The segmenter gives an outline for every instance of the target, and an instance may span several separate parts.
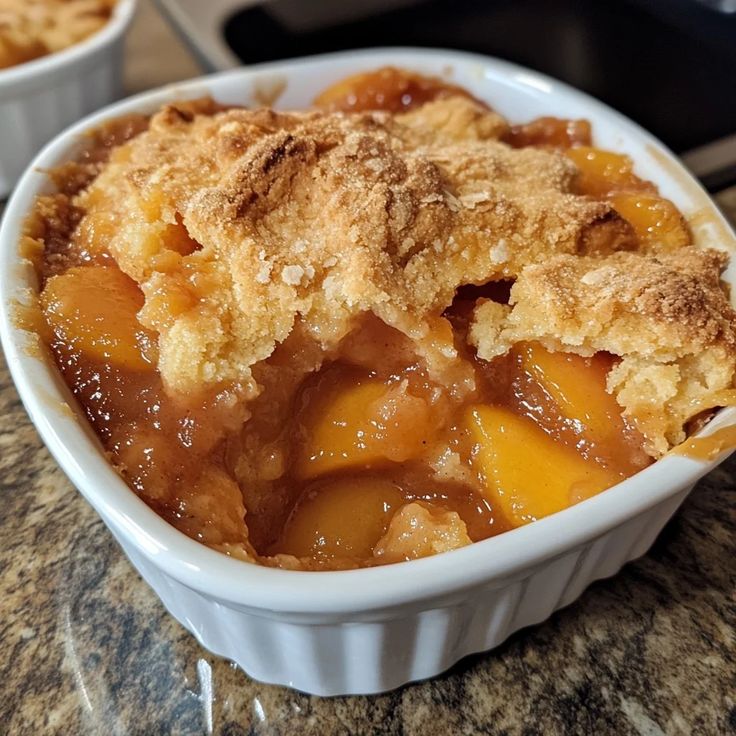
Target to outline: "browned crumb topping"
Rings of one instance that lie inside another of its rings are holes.
[[[659,455],[685,438],[683,425],[695,413],[728,402],[723,392],[731,388],[736,367],[736,317],[719,279],[728,259],[726,254],[711,250],[701,251],[688,247],[657,256],[621,252],[602,259],[561,255],[523,269],[512,290],[510,307],[489,302],[477,306],[469,336],[480,357],[487,360],[507,352],[517,341],[538,340],[551,349],[590,355],[598,351],[607,351],[623,358],[609,375],[608,386]]]
[[[10,67],[63,49],[78,43],[99,30],[110,19],[116,0],[0,0],[0,68]]]
[[[89,214],[115,224],[104,243],[121,268],[141,285],[147,300],[140,321],[160,332],[161,372],[169,388],[184,393],[210,385],[248,378],[250,366],[266,358],[300,320],[326,350],[343,338],[357,314],[370,311],[422,343],[427,358],[437,371],[455,355],[449,332],[435,329],[438,318],[460,285],[516,276],[523,265],[545,259],[552,253],[610,252],[635,245],[628,227],[605,203],[572,194],[575,166],[559,153],[532,149],[518,150],[483,136],[499,133],[498,116],[460,97],[432,103],[429,115],[408,114],[396,121],[389,114],[282,113],[236,109],[205,116],[171,105],[153,117],[150,129],[119,149],[89,189],[74,201]],[[453,121],[457,115],[474,117],[479,140],[458,138],[450,121],[443,125],[447,133],[431,143],[424,134],[432,118]]]

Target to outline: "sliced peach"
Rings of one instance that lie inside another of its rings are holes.
[[[611,366],[611,358],[604,354],[597,354],[589,358],[569,353],[548,351],[537,343],[527,343],[516,348],[523,367],[555,402],[561,413],[567,419],[580,422],[588,432],[592,440],[605,441],[615,438],[621,431],[621,408],[614,397],[606,391],[606,378]]]
[[[374,71],[357,74],[346,78],[330,86],[314,99],[315,106],[332,110],[360,111],[365,110],[385,110],[393,112],[399,112],[414,108],[438,97],[454,95],[471,96],[466,90],[433,77],[427,77],[401,69],[390,67],[384,67]]]
[[[538,422],[552,436],[575,448],[587,458],[592,456],[599,462],[626,475],[639,471],[652,461],[643,449],[643,439],[639,433],[627,424],[622,415],[622,409],[613,395],[606,391],[606,380],[615,358],[603,352],[587,358],[573,354],[548,351],[537,343],[517,344],[515,351],[521,370],[542,389],[547,399],[541,399],[545,408]]]
[[[80,352],[89,359],[112,364],[125,369],[137,371],[152,369],[149,358],[153,337],[138,321],[137,314],[143,303],[143,296],[135,282],[115,267],[99,266],[74,267],[62,274],[49,279],[41,295],[41,301],[47,321],[59,339],[74,352]]]
[[[102,211],[91,209],[80,222],[73,235],[74,242],[76,246],[92,255],[102,254],[106,252],[109,242],[116,232],[119,225],[116,221],[114,216],[105,210]]]
[[[588,146],[580,146],[568,149],[565,153],[576,165],[579,171],[579,176],[577,184],[579,192],[592,196],[604,196],[612,192],[622,190],[653,191],[652,185],[633,174],[633,162],[628,156]]]
[[[467,410],[465,422],[475,443],[473,463],[483,481],[490,500],[499,505],[509,522],[514,526],[519,526],[569,507],[572,502],[592,496],[618,482],[622,478],[594,462],[585,460],[572,449],[556,442],[529,420],[516,415],[506,408],[489,405],[478,405]]]
[[[658,245],[668,249],[675,249],[688,245],[691,241],[689,232],[683,217],[673,203],[659,196],[640,193],[622,193],[611,196],[611,202],[618,213],[632,225],[641,243],[645,245]]]
[[[529,146],[551,146],[565,149],[575,145],[591,145],[591,126],[588,120],[580,119],[566,119],[544,116],[524,124],[511,126],[508,134],[504,137],[504,141],[517,148]]]
[[[296,462],[295,473],[300,478],[312,478],[327,473],[352,467],[369,467],[388,462],[402,462],[418,455],[428,440],[430,429],[430,408],[423,400],[408,393],[404,383],[389,385],[374,379],[365,379],[356,383],[347,382],[334,388],[325,400],[309,407],[301,421],[305,439]]]
[[[390,481],[378,478],[360,477],[356,478],[344,478],[309,488],[298,502],[287,521],[280,540],[273,548],[274,553],[292,554],[298,557],[311,556],[351,557],[370,558],[376,544],[386,532],[393,514],[403,503],[401,490]]]

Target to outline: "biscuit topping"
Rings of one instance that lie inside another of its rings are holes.
[[[406,334],[421,339],[430,333],[460,285],[516,276],[524,265],[546,259],[551,253],[602,254],[636,246],[632,230],[608,204],[572,193],[576,167],[558,151],[514,149],[490,136],[498,133],[497,115],[463,98],[453,97],[433,102],[429,116],[409,112],[396,120],[385,114],[297,113],[231,110],[209,115],[181,115],[171,106],[152,118],[150,129],[119,149],[94,183],[75,200],[91,217],[103,216],[120,223],[104,244],[123,271],[139,283],[147,299],[140,321],[160,334],[161,374],[172,391],[187,393],[209,385],[247,380],[250,366],[268,357],[300,319],[327,352],[349,332],[356,317],[369,311]],[[457,109],[469,111],[486,137],[461,139],[446,130]],[[421,348],[434,370],[442,371],[448,348],[438,339],[423,342]],[[174,301],[188,306],[160,320],[161,305]],[[427,130],[441,110],[441,134],[428,141]],[[193,252],[180,252],[182,234],[196,243]]]
[[[110,20],[116,0],[0,0],[0,69],[20,64],[74,45],[96,32]]]

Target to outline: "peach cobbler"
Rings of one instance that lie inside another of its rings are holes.
[[[637,175],[629,157],[595,148],[587,121],[542,118],[516,126],[458,87],[392,68],[343,80],[320,95],[311,110],[294,112],[224,107],[208,99],[167,105],[151,117],[123,118],[92,133],[86,155],[50,173],[59,192],[40,197],[26,227],[24,250],[38,267],[43,337],[114,467],[147,504],[182,532],[223,553],[267,565],[298,569],[342,569],[403,561],[458,548],[564,509],[633,475],[680,443],[718,407],[735,402],[736,321],[720,278],[727,255],[693,247],[687,224],[675,206]]]
[[[107,23],[111,17],[116,0],[0,0],[0,69],[13,66],[62,50],[83,40],[95,33]]]

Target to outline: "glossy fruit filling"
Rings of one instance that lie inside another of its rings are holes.
[[[520,344],[507,356],[486,364],[469,355],[458,359],[458,376],[472,375],[475,388],[460,395],[430,380],[409,339],[372,317],[365,318],[339,350],[314,373],[297,364],[312,348],[297,337],[260,368],[263,394],[249,405],[249,421],[237,391],[229,389],[182,404],[165,392],[155,365],[155,340],[136,320],[143,299],[136,285],[113,265],[75,267],[48,280],[42,295],[43,309],[54,336],[51,346],[65,375],[114,464],[144,499],[179,529],[212,546],[249,544],[258,555],[277,561],[287,554],[313,567],[341,567],[397,561],[441,550],[446,536],[474,542],[552,513],[603,490],[648,464],[641,437],[622,420],[619,407],[604,385],[614,358],[603,353],[589,358],[550,352],[536,344]],[[461,334],[466,303],[459,298],[447,314]],[[287,358],[295,372],[293,381],[279,368]]]

